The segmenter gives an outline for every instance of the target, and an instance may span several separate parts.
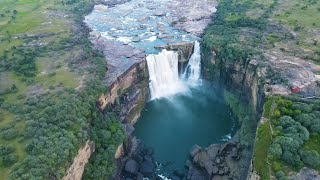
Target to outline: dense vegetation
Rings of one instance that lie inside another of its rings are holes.
[[[113,114],[99,111],[95,104],[98,98],[107,88],[101,83],[105,75],[106,65],[104,57],[101,53],[94,50],[88,39],[88,30],[82,26],[82,19],[90,10],[94,1],[86,1],[74,0],[49,2],[40,0],[34,1],[21,0],[9,2],[0,2],[1,10],[0,15],[1,27],[0,31],[7,36],[1,36],[1,46],[5,48],[0,50],[0,133],[0,179],[49,179],[54,178],[61,179],[81,146],[89,139],[96,142],[96,153],[92,156],[87,175],[89,179],[101,179],[109,177],[114,172],[114,155],[116,146],[120,144],[124,138],[123,130]],[[38,13],[45,9],[49,13],[43,17],[39,17]],[[48,24],[52,24],[43,33],[42,26]],[[59,19],[67,14],[68,18]],[[9,17],[10,12],[14,15]],[[82,77],[80,81],[77,77]]]
[[[284,175],[293,170],[298,170],[304,166],[311,167],[311,168],[320,169],[319,145],[315,140],[319,137],[320,129],[320,100],[307,100],[292,96],[284,98],[280,97],[275,97],[274,102],[276,106],[275,110],[272,113],[271,122],[272,132],[272,142],[269,148],[267,145],[268,151],[268,160],[272,165],[273,172],[274,172],[278,179],[286,179]],[[266,133],[266,130],[262,133]]]
[[[221,1],[218,7],[219,11],[213,17],[214,21],[207,27],[206,32],[203,38],[203,51],[205,54],[209,54],[214,50],[216,54],[216,59],[222,62],[227,62],[231,63],[237,61],[239,61],[244,64],[251,60],[253,55],[258,53],[255,47],[261,43],[261,39],[263,31],[266,27],[266,22],[268,17],[268,13],[273,6],[276,2],[271,1],[264,6],[263,5],[262,1],[244,1],[224,0],[226,1]],[[260,6],[264,9],[264,13],[260,17],[256,18],[249,17],[246,13],[250,10]],[[245,39],[245,41],[240,38],[241,34],[241,30],[244,28],[250,29],[254,33],[256,33],[255,36]],[[210,67],[210,63],[206,65]]]
[[[273,67],[270,67],[263,53],[273,51],[284,56],[297,57],[307,61],[319,62],[319,44],[317,39],[319,26],[319,16],[320,2],[312,0],[294,0],[288,1],[266,0],[227,0],[219,2],[218,11],[214,16],[212,22],[207,28],[203,38],[202,47],[204,57],[203,66],[205,75],[211,79],[219,75],[226,79],[231,76],[239,75],[233,72],[240,70],[245,74],[256,70],[247,68],[250,61],[255,60],[260,68],[265,68],[266,72],[264,77],[259,79],[260,83],[266,82],[271,85],[278,84],[284,85],[289,88],[293,88],[286,78],[279,72],[273,71]],[[299,97],[271,97],[266,100],[264,105],[263,120],[258,128],[254,153],[254,163],[255,169],[262,179],[269,179],[273,176],[279,179],[286,179],[286,175],[291,171],[298,171],[304,166],[319,170],[319,125],[319,100],[306,100]],[[243,130],[248,133],[252,127],[247,121],[242,121]],[[236,111],[242,111],[241,108],[232,108]],[[234,70],[227,67],[235,66]],[[239,91],[244,91],[239,87]]]
[[[227,79],[231,76],[240,76],[237,74],[231,74],[236,71],[231,69],[226,69],[227,66],[240,65],[244,67],[248,66],[249,62],[254,59],[264,61],[264,58],[258,47],[263,43],[262,38],[261,39],[267,24],[267,18],[269,17],[269,13],[277,2],[278,1],[256,1],[252,0],[246,1],[227,0],[219,2],[218,10],[213,17],[213,21],[207,28],[203,37],[202,47],[203,59],[203,66],[205,75],[209,78],[215,78],[217,75],[222,77],[219,79]],[[234,103],[230,103],[235,114],[239,114],[241,126],[240,137],[241,143],[247,145],[248,148],[252,148],[251,145],[253,144],[257,122],[257,113],[254,113],[255,107],[250,103],[245,105],[234,102],[241,101],[245,103],[248,99],[242,95],[244,94],[243,89],[237,87],[232,89],[234,91],[238,90],[238,92],[232,92],[242,94],[239,96],[228,99],[232,96],[227,95],[227,102],[230,101]],[[260,15],[254,17],[247,14],[253,9],[262,9],[263,11]],[[280,79],[277,74],[275,73],[270,73],[270,78],[273,76],[278,77],[274,79]],[[253,36],[248,37],[243,33],[249,31]],[[215,62],[212,63],[211,58],[215,52]],[[247,97],[249,93],[245,92]],[[223,84],[229,84],[227,82]]]

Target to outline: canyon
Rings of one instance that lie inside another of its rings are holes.
[[[135,1],[114,3],[110,6],[101,4],[95,6],[93,12],[86,17],[85,21],[92,30],[90,34],[90,39],[97,49],[103,52],[107,60],[107,73],[103,82],[110,89],[99,98],[99,106],[102,111],[108,107],[116,111],[129,139],[124,143],[119,145],[116,155],[118,167],[115,178],[136,178],[144,176],[155,178],[155,161],[151,158],[154,154],[147,151],[141,141],[136,139],[134,131],[136,124],[147,102],[187,91],[187,87],[179,80],[187,77],[183,72],[192,73],[195,69],[187,71],[199,46],[197,42],[201,38],[202,34],[209,23],[211,17],[216,11],[217,2],[211,1],[196,2],[170,1],[170,5],[165,1],[156,2],[150,1]],[[232,62],[218,58],[219,54],[218,50],[213,51],[202,44],[203,49],[199,55],[203,58],[198,66],[202,69],[201,76],[206,80],[218,80],[228,91],[223,95],[239,122],[239,128],[231,139],[227,143],[213,144],[207,147],[194,146],[190,153],[190,160],[186,161],[187,172],[179,173],[175,172],[174,178],[201,179],[224,179],[228,178],[243,179],[253,177],[250,171],[255,171],[252,165],[253,147],[255,142],[256,132],[263,109],[264,102],[266,95],[287,95],[292,93],[288,85],[301,88],[308,87],[319,78],[313,73],[319,68],[316,64],[306,63],[298,58],[293,58],[293,62],[287,62],[287,56],[282,56],[280,51],[266,51],[263,55],[267,58],[266,65],[263,65],[257,56],[247,62]],[[272,70],[283,71],[289,79],[289,84],[271,83],[268,73],[272,65]],[[146,165],[152,168],[145,172],[138,167]],[[133,157],[142,158],[141,162],[136,162]],[[114,109],[115,104],[121,105],[118,111]],[[197,83],[200,76],[196,76],[193,83]],[[210,68],[214,66],[214,74]],[[163,64],[156,64],[161,60]],[[235,98],[238,102],[232,102]],[[237,111],[241,108],[242,112]]]
[[[319,20],[320,2],[316,0],[218,0],[189,0],[59,0],[51,1],[7,0],[0,3],[0,179],[117,179],[122,180],[139,179],[195,179],[245,179],[249,180],[270,179],[319,179],[320,159],[320,75],[320,27]]]

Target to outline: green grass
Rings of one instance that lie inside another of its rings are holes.
[[[24,95],[26,92],[28,87],[27,87],[26,83],[22,82],[20,77],[11,72],[10,72],[6,83],[7,83],[9,87],[13,84],[15,84],[17,86],[18,92],[16,93],[11,93],[4,96],[5,101],[9,103],[16,103],[20,100],[19,95]]]
[[[10,145],[14,146],[16,155],[19,157],[19,161],[22,161],[26,156],[26,152],[24,149],[26,142],[21,142],[17,139],[11,140],[10,141],[4,140],[0,138],[0,145]],[[0,113],[2,120],[1,118],[0,124],[0,128],[6,127],[8,124],[13,122],[13,114],[12,114],[9,112],[2,109],[0,109]],[[0,180],[7,179],[8,174],[9,176],[10,167],[6,168],[1,165],[1,160],[0,163]],[[21,133],[24,131],[25,125],[23,121],[22,121],[15,124],[16,129]]]
[[[305,145],[304,143],[303,148],[307,149],[308,150],[314,150],[318,152],[320,155],[320,134],[316,134],[318,135],[311,135],[309,140],[305,142]]]
[[[261,124],[257,132],[257,138],[254,149],[254,162],[257,173],[259,174],[262,180],[265,180],[270,179],[269,174],[270,174],[268,164],[267,165],[268,159],[268,150],[271,143],[271,136],[270,127],[267,122],[263,124]]]
[[[293,27],[297,25],[301,25],[307,29],[319,28],[320,26],[320,9],[319,11],[320,6],[320,2],[316,2],[315,4],[309,4],[308,6],[308,1],[300,0],[282,0],[284,1],[280,1],[279,0],[280,6],[283,10],[283,11],[276,14],[274,18],[284,23],[285,23],[290,26]],[[315,23],[315,25],[312,24]]]
[[[314,46],[313,39],[317,37],[317,32],[312,31],[320,28],[320,1],[314,1],[314,4],[310,4],[309,1],[303,0],[280,0],[277,9],[273,15],[272,19],[279,22],[279,23],[284,25],[289,28],[297,35],[295,40],[298,42],[297,46],[314,51],[320,48],[320,43]]]
[[[0,14],[4,14],[6,17],[0,17],[0,35],[4,35],[4,37],[14,37],[18,35],[23,35],[32,34],[34,35],[46,33],[54,33],[68,31],[68,23],[64,18],[60,19],[55,17],[49,19],[47,14],[45,12],[52,7],[56,7],[55,1],[33,0],[7,0],[3,1],[0,1]],[[9,49],[14,46],[19,46],[24,42],[20,39],[12,39],[10,40],[4,40],[0,41],[0,53],[7,49]],[[19,12],[17,14],[13,14],[13,10],[17,10]],[[48,25],[42,24],[44,23],[51,23]],[[56,13],[59,15],[59,12]]]
[[[4,14],[6,17],[0,17],[0,57],[6,50],[10,51],[13,46],[17,47],[34,40],[44,43],[56,42],[59,46],[59,41],[70,36],[70,32],[71,26],[68,18],[64,17],[61,4],[57,4],[55,0],[50,1],[40,0],[0,0],[0,14]],[[67,52],[63,49],[64,53],[53,51],[36,58],[37,72],[37,76],[28,78],[20,76],[9,70],[0,73],[0,91],[11,87],[14,83],[17,87],[19,92],[7,94],[0,97],[4,99],[6,104],[14,105],[23,109],[24,97],[31,86],[38,85],[42,86],[45,91],[51,91],[49,87],[59,85],[69,88],[76,88],[80,83],[77,72],[71,72],[67,65],[68,60],[74,59],[74,54],[79,54],[79,48],[75,47]],[[5,110],[0,108],[0,128],[8,126],[10,123],[14,123],[15,127],[18,131],[20,135],[16,138],[9,141],[5,140],[0,137],[0,144],[12,145],[15,149],[15,152],[19,158],[17,163],[23,162],[27,154],[25,148],[28,139],[21,141],[19,137],[23,134],[26,125],[24,120],[15,123],[14,119],[15,115]],[[3,167],[0,159],[0,180],[7,178],[11,169],[14,165],[10,167]],[[39,38],[30,37],[26,39],[14,38],[21,35],[29,35],[31,34],[36,36],[40,35],[45,37]],[[32,80],[32,83],[26,83],[24,80]],[[19,11],[14,15],[13,10]],[[49,9],[58,9],[54,11]]]
[[[311,135],[309,140],[304,143],[303,148],[307,150],[312,150],[317,151],[320,155],[320,134],[314,134],[316,135]],[[320,167],[315,168],[319,171],[320,171]]]
[[[241,17],[241,15],[231,13],[227,16],[226,16],[225,20],[228,21],[236,21],[240,19]]]
[[[55,53],[54,52],[53,57],[42,57],[37,59],[36,63],[38,71],[39,72],[37,77],[36,78],[36,82],[43,86],[44,88],[48,88],[52,86],[56,85],[61,82],[64,87],[72,88],[76,88],[80,83],[77,73],[73,72],[70,71],[64,64],[64,60],[72,58],[70,54],[69,53],[59,54]],[[77,53],[77,51],[74,52]]]
[[[0,122],[0,128],[5,127],[8,123],[12,122],[13,116],[10,112],[0,109],[0,113],[1,117]]]
[[[269,118],[270,114],[271,107],[273,102],[273,100],[274,99],[270,98],[265,102],[264,106],[263,117],[268,118]]]
[[[51,74],[49,74],[41,75],[36,78],[38,83],[45,87],[46,88],[50,88],[48,87],[56,85],[61,82],[64,87],[76,88],[79,84],[79,80],[77,80],[77,77],[75,73],[69,71],[65,68],[62,67],[55,71],[55,75]]]

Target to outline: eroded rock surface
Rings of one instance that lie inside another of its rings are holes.
[[[213,0],[199,1],[193,0],[189,1],[177,0],[164,0],[160,1],[146,0],[133,0],[129,1],[105,1],[104,4],[96,5],[92,13],[85,17],[85,21],[92,30],[91,35],[91,40],[97,48],[103,51],[107,59],[108,69],[105,80],[106,85],[110,86],[120,76],[135,64],[145,60],[146,54],[157,53],[160,51],[154,47],[156,46],[160,47],[169,44],[176,50],[180,52],[180,56],[184,62],[190,57],[191,51],[180,48],[176,48],[175,45],[181,45],[190,49],[190,42],[194,42],[202,33],[209,22],[211,15],[216,11],[215,6],[218,4]]]
[[[186,178],[191,180],[206,179],[240,179],[245,169],[240,168],[241,163],[239,163],[244,147],[238,143],[231,142],[224,144],[213,144],[206,148],[202,148],[198,146],[194,146],[190,153],[191,160],[187,161],[186,165],[189,170]]]
[[[81,180],[84,170],[85,166],[93,152],[94,152],[95,148],[94,142],[90,141],[87,141],[83,148],[81,148],[78,152],[78,153],[69,169],[68,168],[66,175],[61,179],[66,180]]]
[[[320,176],[319,172],[315,171],[315,170],[304,167],[305,168],[303,168],[297,173],[290,176],[289,179],[294,180],[320,180]]]

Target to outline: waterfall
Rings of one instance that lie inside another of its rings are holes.
[[[151,54],[146,57],[149,73],[149,77],[150,79],[149,86],[151,94],[151,100],[154,99],[170,96],[178,93],[188,91],[188,84],[193,85],[198,83],[200,79],[200,72],[201,74],[200,67],[201,63],[200,50],[200,46],[199,42],[195,42],[194,52],[189,60],[188,64],[185,70],[180,79],[178,69],[178,53],[174,51],[163,50],[158,54]]]
[[[147,59],[148,70],[149,70],[150,81],[149,85],[151,94],[151,99],[155,99],[157,98],[169,96],[177,93],[186,90],[186,88],[182,81],[179,79],[178,68],[178,53],[173,51],[162,50],[159,54],[155,55],[154,54],[148,55],[146,59]]]
[[[185,80],[192,85],[197,85],[199,82],[201,74],[201,59],[200,44],[197,40],[195,43],[194,50],[194,52],[190,58],[187,66],[184,72],[183,76],[184,80]]]

